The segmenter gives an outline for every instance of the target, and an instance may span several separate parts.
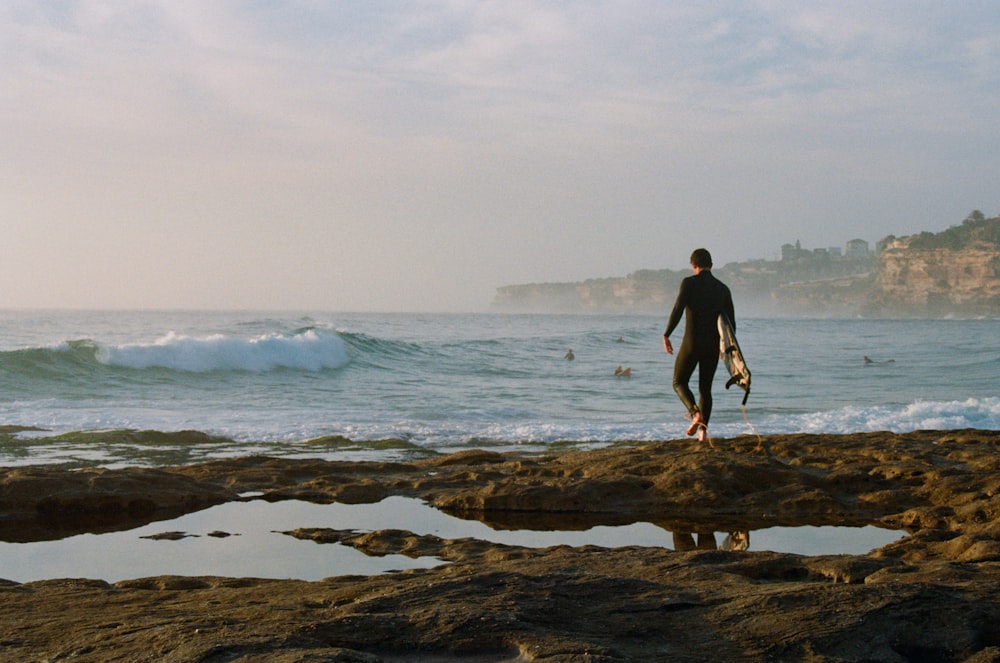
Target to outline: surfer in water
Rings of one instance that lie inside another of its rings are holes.
[[[720,313],[725,313],[735,329],[734,306],[729,288],[711,274],[712,260],[710,253],[703,247],[692,252],[690,260],[693,274],[682,281],[676,301],[670,314],[663,338],[664,349],[669,355],[675,352],[669,337],[684,315],[685,319],[685,331],[674,366],[673,387],[691,417],[691,424],[687,430],[688,436],[697,433],[699,441],[709,440],[707,430],[712,408],[712,384],[719,361],[719,334],[717,321]],[[698,367],[699,396],[697,402],[689,386],[689,380]]]

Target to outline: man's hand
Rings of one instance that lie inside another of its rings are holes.
[[[671,342],[668,337],[664,336],[663,341],[664,350],[669,354],[673,355],[673,347]]]

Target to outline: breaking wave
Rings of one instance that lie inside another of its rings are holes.
[[[280,368],[316,371],[341,367],[348,362],[347,347],[336,334],[323,333],[310,329],[292,335],[268,334],[249,339],[220,334],[203,337],[192,337],[170,333],[151,343],[135,343],[99,347],[95,357],[102,364],[138,369],[157,367],[186,372],[241,371],[264,372]]]
[[[100,344],[87,339],[69,341],[51,346],[20,349],[0,353],[0,367],[3,373],[30,379],[58,380],[84,376],[108,368],[120,368],[137,370],[160,369],[192,373],[223,371],[267,372],[278,369],[317,371],[340,368],[349,362],[348,346],[336,333],[308,329],[289,334],[272,333],[249,338],[220,334],[197,337],[182,335],[171,332],[152,342],[138,342],[115,345]]]

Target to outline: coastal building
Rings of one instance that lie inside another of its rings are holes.
[[[805,257],[810,252],[802,250],[801,242],[797,240],[795,244],[784,244],[781,248],[781,260],[787,262],[799,260]]]
[[[819,261],[839,260],[845,258],[869,258],[868,244],[865,240],[857,239],[848,242],[845,250],[840,247],[835,247],[808,249],[804,249],[799,240],[794,244],[787,243],[782,245],[780,252],[781,256],[780,261],[788,263],[812,263]]]
[[[868,242],[862,239],[851,239],[846,244],[845,255],[849,258],[866,258],[870,254]]]

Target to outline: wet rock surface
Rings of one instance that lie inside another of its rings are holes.
[[[953,661],[1000,662],[1000,431],[969,431],[769,436],[758,454],[756,437],[717,440],[715,452],[687,440],[536,456],[473,451],[410,462],[358,463],[252,457],[171,468],[114,470],[0,469],[0,537],[7,541],[46,540],[71,532],[125,529],[255,493],[255,499],[369,503],[394,495],[419,498],[461,517],[479,519],[496,528],[579,529],[647,520],[671,530],[752,530],[770,526],[870,524],[906,529],[911,535],[866,555],[803,556],[759,551],[692,550],[687,553],[642,546],[524,548],[468,539],[449,540],[398,530],[366,532],[288,527],[288,535],[351,546],[370,555],[436,556],[447,562],[438,567],[369,577],[347,576],[316,582],[238,578],[164,576],[107,583],[99,580],[57,579],[26,583],[0,581],[0,660],[159,661]]]

